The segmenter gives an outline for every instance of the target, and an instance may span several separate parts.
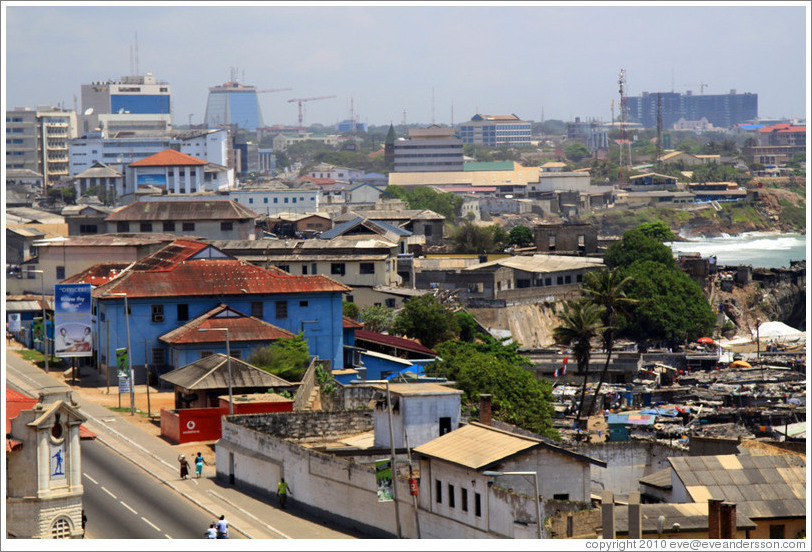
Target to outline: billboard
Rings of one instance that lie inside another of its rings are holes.
[[[166,175],[163,173],[139,173],[137,176],[137,185],[143,185],[166,186]]]
[[[55,325],[54,354],[58,357],[92,357],[93,341],[91,318],[91,284],[57,284],[55,288]]]
[[[383,459],[381,460],[376,460],[376,481],[378,501],[381,502],[386,502],[393,501],[393,499],[391,459]]]

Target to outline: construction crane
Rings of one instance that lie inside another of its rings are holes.
[[[698,83],[698,85],[700,88],[700,94],[704,94],[704,90],[708,85],[708,83],[702,82]],[[683,84],[683,86],[687,87],[692,85],[687,84]]]
[[[260,93],[270,93],[274,92],[289,91],[293,89],[291,88],[280,88],[276,89],[272,89],[258,90],[255,92]]]
[[[332,95],[330,96],[324,96],[305,98],[297,98],[288,100],[289,103],[294,102],[298,102],[298,125],[301,127],[303,123],[303,103],[305,102],[324,99],[329,99],[337,97]]]

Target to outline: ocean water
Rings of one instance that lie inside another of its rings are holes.
[[[698,253],[703,257],[716,255],[719,266],[730,265],[750,265],[756,268],[770,268],[789,267],[791,261],[806,260],[808,246],[806,236],[801,234],[789,234],[758,232],[752,232],[733,236],[724,236],[713,238],[685,238],[689,241],[667,243],[675,253]]]

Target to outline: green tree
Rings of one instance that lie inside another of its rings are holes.
[[[497,225],[492,225],[485,227],[477,225],[470,221],[465,221],[452,233],[451,240],[452,247],[456,253],[471,254],[501,252],[504,248],[509,238],[506,232]]]
[[[648,236],[638,227],[624,233],[622,238],[608,247],[604,256],[604,262],[608,268],[619,267],[626,267],[639,260],[651,260],[660,263],[669,268],[675,267],[675,263],[672,250],[658,239]]]
[[[367,330],[380,333],[383,332],[390,332],[394,329],[395,317],[395,313],[393,309],[380,305],[374,305],[362,309],[360,313],[360,319],[364,324]]]
[[[560,325],[553,329],[553,336],[556,343],[571,347],[578,367],[578,373],[582,373],[584,377],[576,420],[577,425],[583,412],[589,369],[589,362],[591,350],[591,341],[599,336],[603,330],[601,319],[604,309],[589,301],[582,298],[577,300],[564,303],[562,311],[558,315]]]
[[[514,226],[510,231],[508,240],[509,244],[519,247],[523,247],[531,245],[534,243],[534,236],[532,228],[522,225]]]
[[[459,328],[459,334],[458,336],[460,341],[469,342],[473,342],[479,334],[479,326],[474,317],[469,313],[463,310],[459,310],[454,314]]]
[[[674,240],[675,236],[674,234],[667,224],[661,221],[654,222],[648,222],[642,223],[637,227],[643,234],[660,242],[669,242]]]
[[[270,345],[256,350],[249,359],[249,363],[265,371],[292,382],[297,382],[301,380],[309,364],[310,357],[307,344],[302,331],[292,338],[278,339]]]
[[[494,418],[540,434],[553,439],[560,439],[558,432],[552,427],[553,409],[552,385],[549,381],[537,379],[532,372],[532,362],[517,353],[518,344],[506,345],[489,336],[485,336],[483,341],[472,343],[457,341],[448,341],[438,346],[436,350],[442,359],[426,367],[428,372],[454,381],[463,392],[463,403],[469,405],[478,404],[480,394],[492,394],[492,414]]]
[[[405,303],[403,308],[395,318],[394,331],[400,334],[416,339],[426,347],[431,348],[437,344],[455,338],[459,332],[459,327],[454,313],[442,304],[438,303],[433,295],[426,294],[408,299]]]
[[[592,155],[589,149],[583,144],[579,142],[568,144],[564,149],[564,155],[570,160],[577,163],[586,158],[588,158]]]
[[[661,263],[649,260],[642,260],[633,263],[622,272],[633,279],[627,290],[628,297],[636,301],[625,324],[622,328],[623,333],[636,340],[657,342],[675,346],[685,342],[690,342],[712,331],[715,323],[715,315],[700,286],[686,274],[676,267],[666,269]]]
[[[626,296],[626,288],[632,283],[632,278],[622,274],[620,269],[604,269],[594,272],[587,273],[584,277],[583,287],[586,299],[604,309],[601,318],[603,327],[602,338],[604,348],[606,352],[606,360],[592,399],[587,415],[591,415],[593,411],[602,385],[605,381],[612,354],[619,316],[626,317],[635,301]]]
[[[463,200],[463,198],[450,193],[446,193],[438,192],[428,187],[413,187],[387,186],[386,191],[396,197],[404,201],[410,209],[429,209],[445,217],[449,222],[453,222],[460,213]]]
[[[359,320],[359,308],[354,302],[350,302],[344,301],[342,304],[342,314],[348,318],[355,320]]]

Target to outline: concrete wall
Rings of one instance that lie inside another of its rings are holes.
[[[440,418],[446,417],[450,419],[450,431],[459,428],[461,401],[461,395],[456,393],[449,393],[445,395],[410,396],[402,396],[392,393],[393,402],[398,399],[399,407],[392,415],[395,447],[402,448],[406,446],[404,434],[408,436],[410,448],[417,447],[440,436]],[[373,415],[375,434],[375,445],[379,447],[391,447],[391,442],[389,433],[388,412],[386,405],[373,409]]]
[[[665,445],[646,441],[630,441],[625,442],[598,444],[587,444],[579,446],[577,452],[607,462],[607,468],[598,468],[592,471],[593,490],[597,492],[604,490],[610,490],[619,494],[626,494],[630,492],[640,490],[639,479],[657,471],[671,467],[667,457],[688,456],[687,451]]]

